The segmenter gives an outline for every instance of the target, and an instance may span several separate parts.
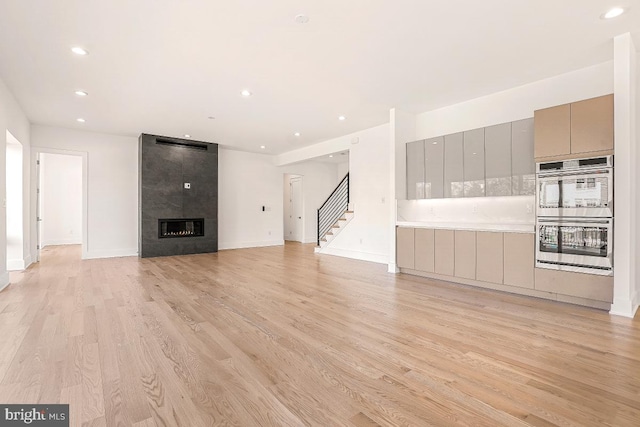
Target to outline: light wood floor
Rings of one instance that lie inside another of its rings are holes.
[[[0,294],[0,403],[70,403],[72,425],[113,426],[204,426],[208,425],[277,426],[473,425],[478,426],[640,426],[640,319],[611,318],[606,312],[385,272],[387,266],[315,254],[311,245],[289,244],[279,247],[225,251],[215,254],[150,259],[126,258],[80,261],[79,247],[49,247],[43,252],[42,262],[12,277],[13,284]]]

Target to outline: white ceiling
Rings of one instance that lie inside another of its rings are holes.
[[[174,136],[188,135],[244,150],[277,154],[387,122],[392,107],[421,112],[612,59],[612,37],[640,29],[640,0],[623,0],[631,11],[615,20],[603,21],[598,16],[619,3],[615,0],[313,0],[118,0],[98,1],[76,0],[0,0],[0,74],[33,123],[136,136],[142,132]],[[84,58],[71,54],[70,46],[85,46],[91,53]],[[309,16],[310,22],[301,26],[293,21],[300,12]],[[247,87],[254,95],[246,100],[239,92]],[[73,94],[78,88],[90,93],[82,99]],[[76,123],[77,116],[87,119],[85,124]],[[337,121],[338,115],[347,115],[347,121]]]

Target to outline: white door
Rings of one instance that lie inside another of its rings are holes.
[[[303,218],[302,183],[302,177],[296,177],[290,179],[290,222],[289,224],[291,232],[290,240],[302,242],[303,240]]]
[[[37,153],[36,160],[36,185],[37,189],[36,194],[36,231],[37,239],[36,258],[36,262],[40,261],[41,242],[42,230],[41,228],[42,222],[41,214],[42,210],[41,202],[42,204],[41,191],[41,157],[40,153]]]

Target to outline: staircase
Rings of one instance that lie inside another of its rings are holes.
[[[318,228],[317,233],[317,252],[328,245],[352,219],[354,215],[353,211],[349,210],[349,174],[346,175],[327,199],[317,211]]]

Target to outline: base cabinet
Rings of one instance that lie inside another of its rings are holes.
[[[397,227],[397,265],[406,272],[422,276],[515,293],[594,307],[608,310],[613,299],[613,277],[602,276],[535,268],[535,233],[469,231],[461,230]]]

